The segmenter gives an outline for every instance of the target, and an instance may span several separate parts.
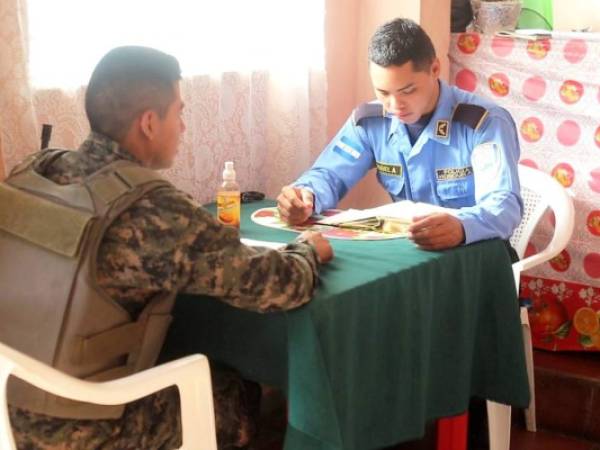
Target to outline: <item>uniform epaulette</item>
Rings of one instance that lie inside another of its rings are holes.
[[[379,103],[363,103],[353,110],[353,121],[354,125],[358,125],[360,121],[365,118],[372,117],[384,117],[385,115],[383,105]]]
[[[488,112],[487,109],[481,106],[472,104],[461,103],[456,106],[451,120],[462,123],[475,130],[479,128],[487,116]]]

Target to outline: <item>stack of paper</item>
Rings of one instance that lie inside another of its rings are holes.
[[[376,228],[382,226],[386,220],[408,224],[412,222],[414,217],[418,216],[422,216],[436,212],[444,212],[452,214],[456,213],[456,209],[445,208],[440,206],[406,200],[403,200],[398,202],[387,204],[374,208],[362,210],[350,209],[324,219],[318,222],[322,224],[335,225],[354,225],[365,224]]]

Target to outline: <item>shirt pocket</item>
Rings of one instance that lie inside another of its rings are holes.
[[[377,170],[377,177],[378,181],[384,188],[387,192],[396,197],[399,196],[402,191],[404,184],[404,176],[398,176],[383,174]]]
[[[466,179],[461,179],[457,180],[452,180],[438,181],[436,189],[441,205],[445,207],[456,208],[470,206],[474,206],[474,187],[473,182]]]

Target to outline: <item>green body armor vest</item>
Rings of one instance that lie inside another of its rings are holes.
[[[155,363],[171,321],[171,312],[176,292],[154,297],[136,320],[96,285],[96,262],[99,245],[107,229],[118,216],[149,191],[170,184],[153,171],[128,161],[116,161],[86,178],[82,183],[59,185],[33,171],[33,163],[40,158],[57,157],[56,151],[44,151],[17,169],[0,187],[0,341],[63,372],[81,379],[96,381],[115,379],[152,367]],[[10,404],[23,409],[56,417],[84,419],[116,418],[121,416],[125,405],[105,406],[73,401],[51,395],[13,377],[8,383],[8,399]]]

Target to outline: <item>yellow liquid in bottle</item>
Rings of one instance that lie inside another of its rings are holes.
[[[219,190],[217,194],[217,217],[219,222],[225,225],[232,226],[239,228],[240,226],[240,191],[233,191]]]

